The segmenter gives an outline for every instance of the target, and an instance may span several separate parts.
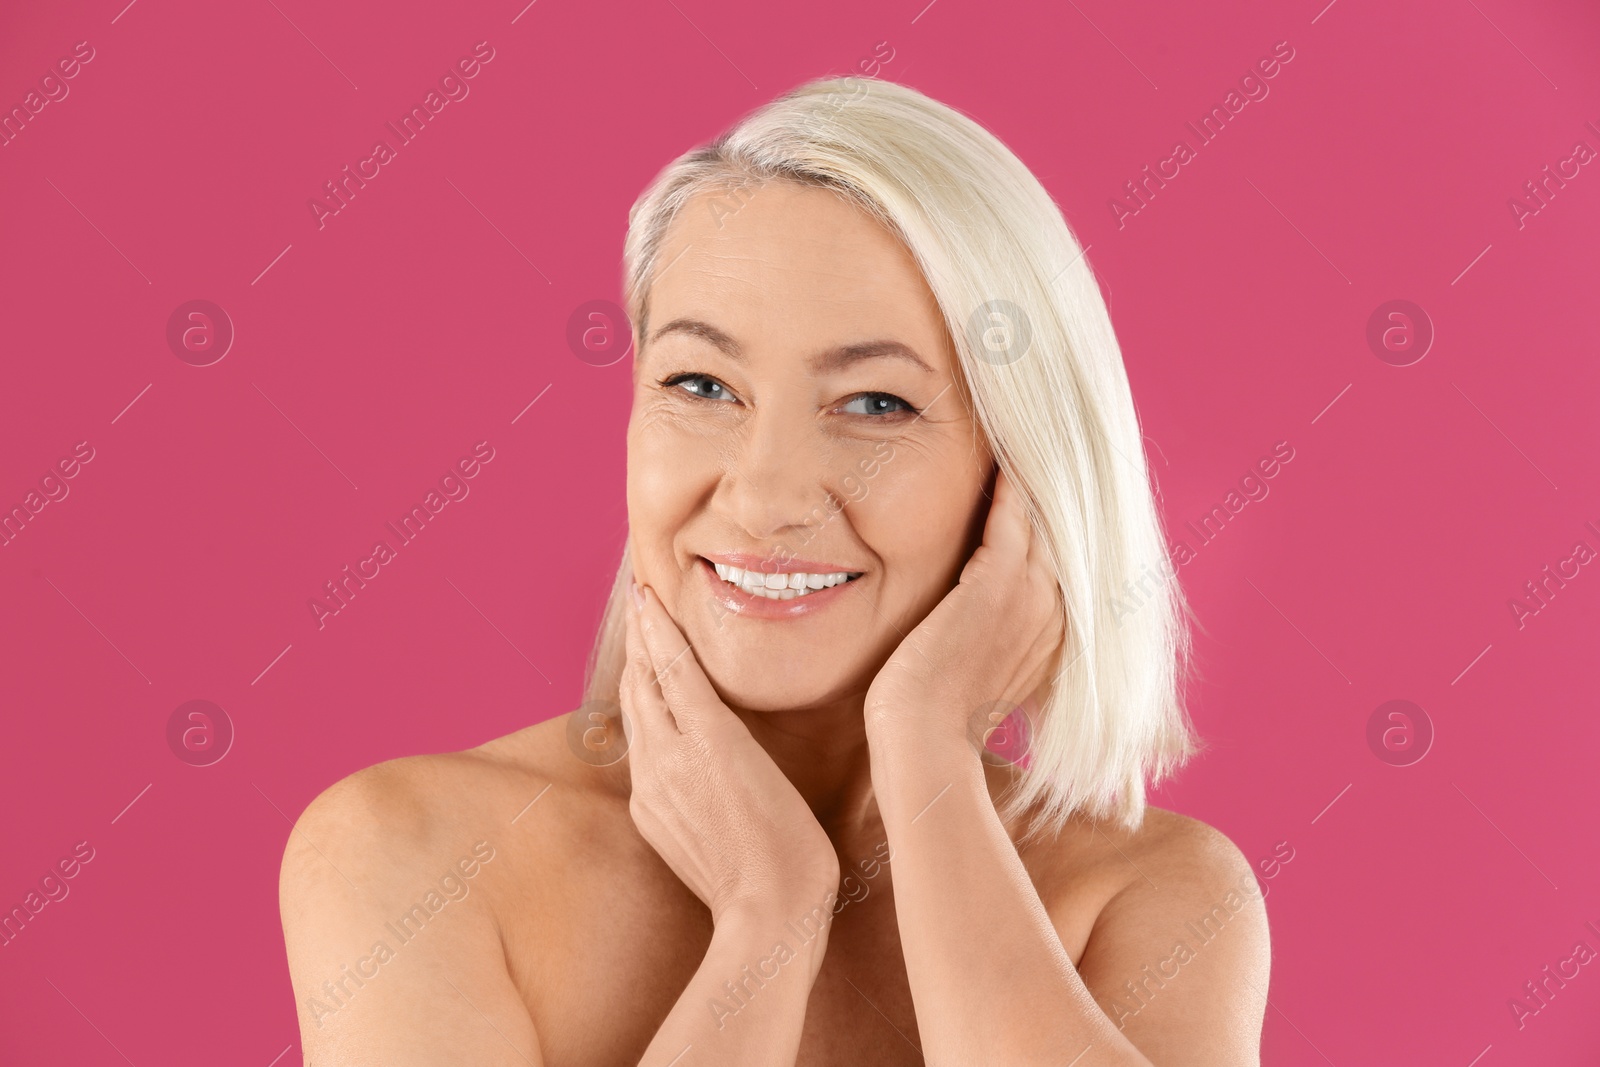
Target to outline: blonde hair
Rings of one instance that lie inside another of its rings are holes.
[[[1025,836],[1058,832],[1075,811],[1138,828],[1145,814],[1146,792],[1199,749],[1180,695],[1191,653],[1187,606],[1169,559],[1146,464],[1142,436],[1117,340],[1096,280],[1061,212],[1031,172],[1002,142],[970,118],[899,83],[852,76],[814,80],[761,107],[711,143],[688,152],[664,168],[631,208],[624,252],[624,291],[636,351],[647,330],[649,292],[664,236],[684,205],[700,192],[720,191],[723,211],[738,210],[740,191],[774,180],[832,189],[890,228],[910,249],[937,301],[958,356],[957,385],[999,464],[1018,487],[1058,579],[1067,620],[1065,646],[1038,715],[1022,774],[1000,801],[1004,820],[1030,813]],[[585,699],[616,702],[624,658],[623,615],[633,567],[626,547],[586,670]]]

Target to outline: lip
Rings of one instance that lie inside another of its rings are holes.
[[[717,574],[711,561],[724,562],[726,557],[698,557],[695,569],[706,578],[712,598],[723,606],[728,613],[753,619],[772,620],[788,620],[811,616],[837,602],[844,595],[846,586],[865,580],[866,576],[786,600],[773,599],[749,593],[721,579]],[[837,573],[844,568],[837,568],[832,571],[816,571],[808,573]]]
[[[738,552],[728,553],[705,553],[701,558],[755,573],[768,574],[779,573],[788,574],[800,572],[815,574],[829,574],[838,573],[861,574],[866,569],[794,557],[780,559],[774,556],[764,556]]]

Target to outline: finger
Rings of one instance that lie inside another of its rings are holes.
[[[684,730],[694,723],[703,723],[709,710],[721,704],[720,697],[716,694],[687,641],[652,589],[641,585],[646,600],[639,614],[640,629],[649,654],[649,662],[662,696],[679,729]]]
[[[1031,523],[1024,507],[1021,495],[1003,469],[997,472],[993,501],[986,519],[983,543],[1006,558],[1023,561],[1027,560],[1032,533]]]
[[[625,664],[619,679],[619,694],[618,701],[621,711],[628,750],[635,754],[636,759],[643,756],[645,749],[645,736],[641,726],[641,719],[638,706],[640,699],[636,692],[635,672],[631,666]]]
[[[1047,544],[1037,533],[1024,505],[1024,497],[1014,481],[1002,472],[997,473],[995,503],[989,518],[991,523],[998,521],[996,535],[1002,544],[1010,544],[1013,548],[1012,560],[1020,559],[1026,576],[1023,597],[1027,599],[1024,617],[1037,621],[1038,629],[1030,650],[1030,657],[1042,659],[1047,663],[1054,658],[1065,639],[1066,611],[1058,576],[1049,557]],[[995,511],[1004,512],[997,521]]]
[[[666,703],[655,682],[655,673],[640,625],[640,614],[630,594],[625,604],[627,664],[624,674],[636,730],[635,744],[649,744],[652,738],[666,737],[677,732]]]

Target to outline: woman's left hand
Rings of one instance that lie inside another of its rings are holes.
[[[963,569],[957,585],[904,640],[876,676],[866,697],[865,712],[869,736],[903,729],[934,745],[981,745],[987,733],[1004,713],[1034,694],[1046,678],[1065,636],[1064,611],[1058,586],[1016,489],[1000,470],[982,542]]]

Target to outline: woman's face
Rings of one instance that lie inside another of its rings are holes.
[[[937,305],[910,253],[888,229],[830,191],[781,182],[695,198],[681,211],[664,244],[648,301],[648,336],[635,338],[634,404],[628,429],[627,498],[635,577],[653,589],[685,635],[718,693],[730,704],[759,712],[803,708],[863,694],[886,657],[954,585],[981,536],[992,460],[955,387],[955,356]],[[740,567],[746,584],[786,584],[773,600],[719,578],[714,562]],[[833,586],[839,572],[858,576]]]

